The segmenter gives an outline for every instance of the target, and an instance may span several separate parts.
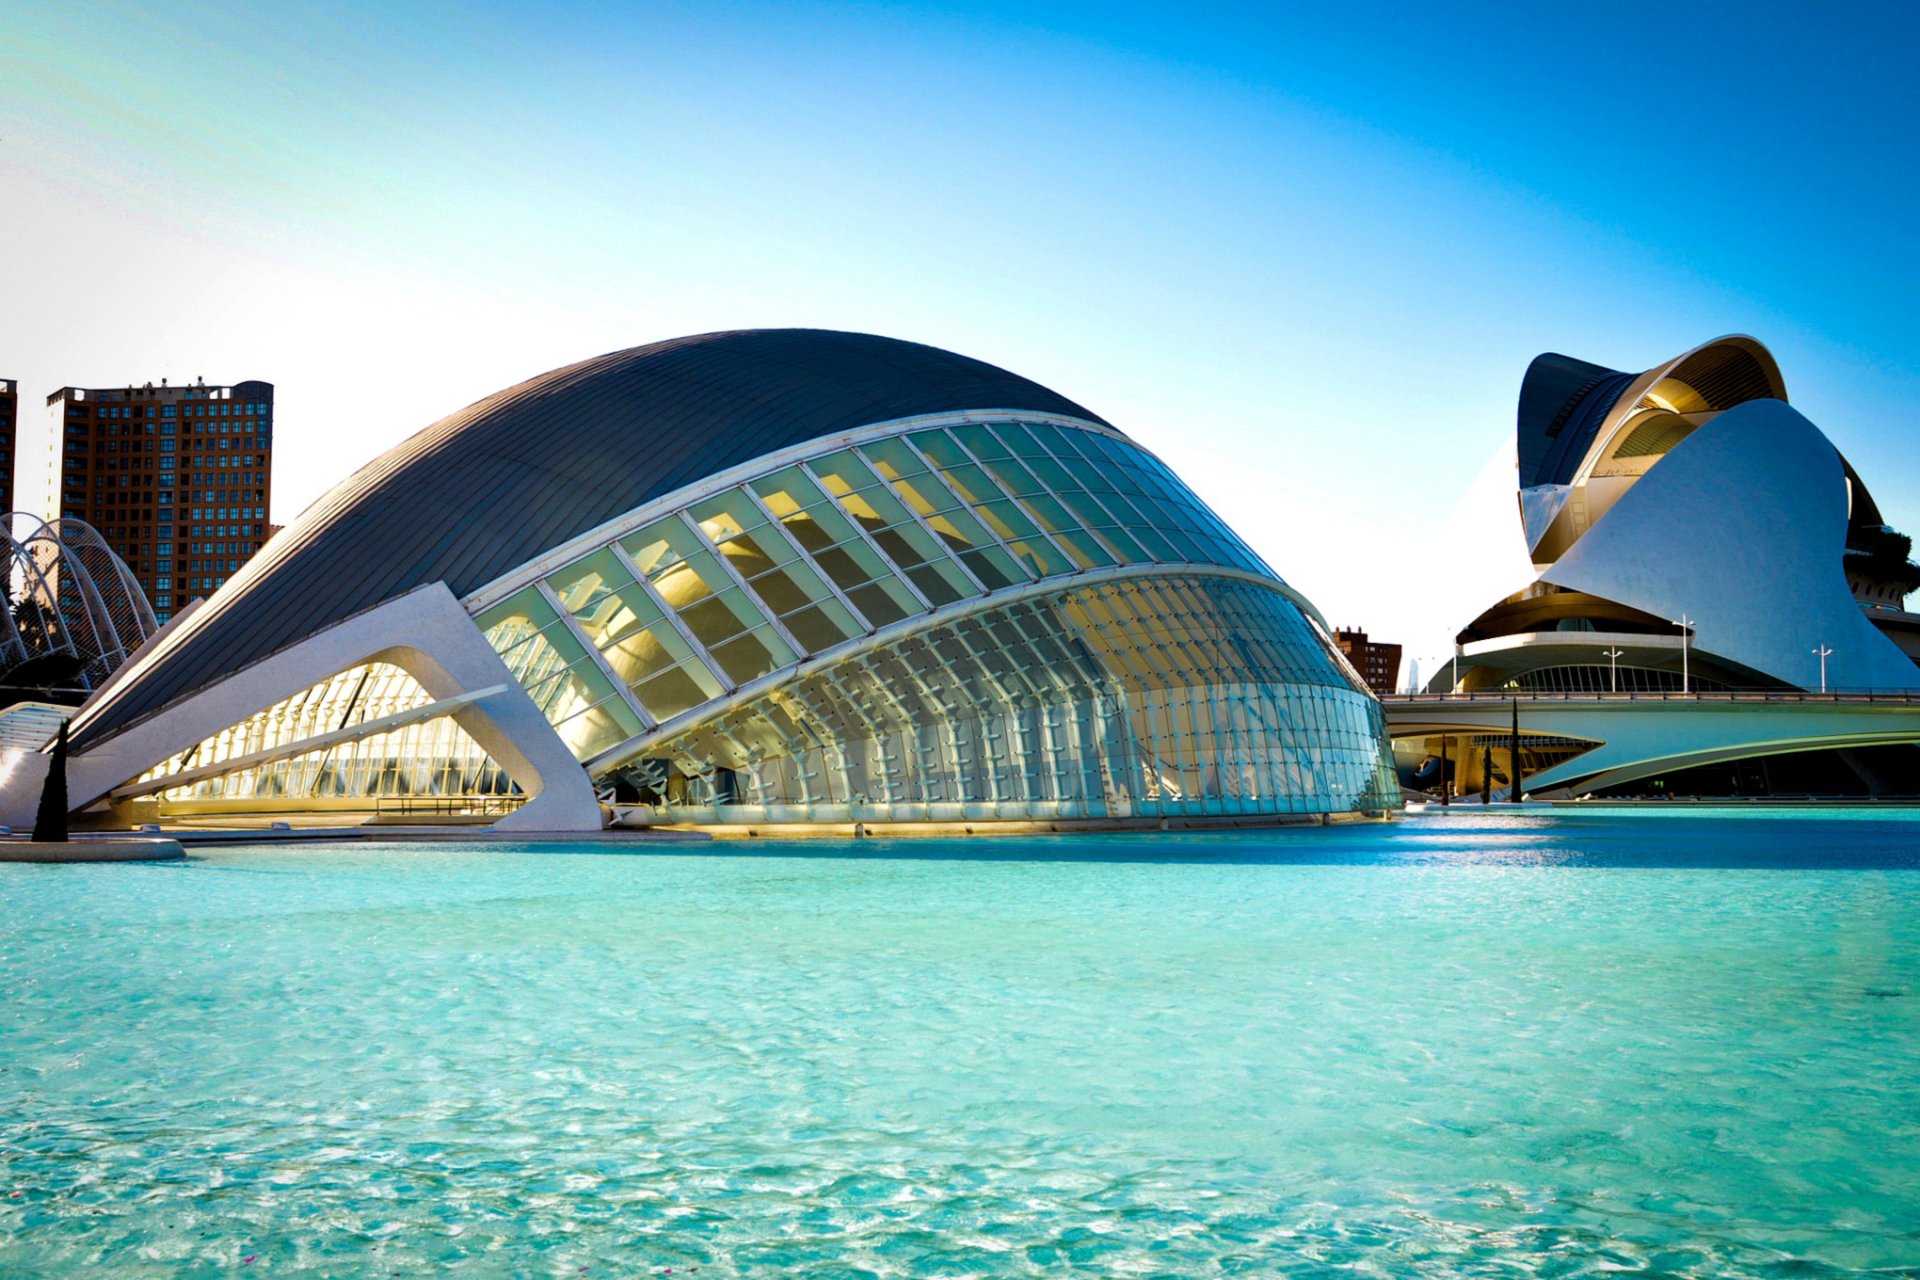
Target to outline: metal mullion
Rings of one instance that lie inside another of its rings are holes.
[[[734,748],[737,758],[749,762],[742,768],[736,769],[731,766],[714,766],[727,768],[734,773],[747,772],[752,778],[757,789],[760,784],[759,773],[759,764],[753,761],[753,754],[734,729],[728,726],[726,717],[722,716],[711,723],[710,732],[725,739]],[[742,803],[736,795],[735,804]],[[716,802],[715,808],[722,807]]]
[[[885,646],[868,656],[872,661],[862,663],[860,670],[881,699],[895,711],[904,727],[897,731],[910,758],[919,755],[917,733],[918,722],[910,713],[899,695],[889,684],[881,669],[884,662],[889,657],[911,673],[910,664],[899,653],[898,644],[908,638],[903,636],[892,644]],[[919,803],[928,803],[924,798],[926,787],[920,778],[909,779],[911,789],[919,791],[923,798]],[[909,759],[909,769],[918,768],[918,759]]]
[[[770,625],[783,639],[797,660],[809,652],[788,630],[782,621],[748,584],[735,567],[728,563],[724,554],[686,510],[676,513],[681,523],[692,532],[701,545],[707,548],[722,571],[749,602],[760,611]]]
[[[785,668],[742,684],[734,694],[709,706],[702,704],[709,714],[771,690],[797,673],[810,677],[830,664],[845,661],[897,636],[924,627],[924,620],[914,614],[879,628],[868,637],[852,639],[804,659],[790,670]],[[1200,564],[1159,565],[1161,564],[1112,566],[1080,574],[1087,586],[1130,585],[1140,580],[1157,580],[1175,569],[1206,578],[1243,582],[1286,599],[1298,611],[1310,607],[1280,579],[1229,566]],[[993,596],[967,599],[946,607],[942,621],[962,620],[992,612],[1014,602],[1051,596],[1071,585],[1056,577],[1007,588]],[[624,743],[591,756],[587,763],[604,770],[624,763],[633,757],[621,754]],[[1138,680],[1139,674],[1128,670],[1125,677]],[[692,710],[675,720],[692,715]]]
[[[1139,801],[1144,784],[1141,747],[1130,712],[1131,700],[1139,697],[1139,680],[1128,657],[1133,642],[1120,618],[1121,606],[1102,603],[1106,622],[1087,605],[1082,606],[1084,621],[1074,619],[1070,610],[1066,615],[1068,624],[1082,648],[1083,657],[1096,673],[1093,707],[1095,718],[1094,731],[1099,744],[1103,796],[1110,810],[1123,801],[1130,810]],[[1116,753],[1108,754],[1110,741]]]
[[[863,703],[848,686],[843,670],[835,666],[819,673],[821,681],[833,690],[864,731],[864,737],[836,743],[841,775],[850,817],[856,820],[862,816],[857,807],[873,804],[870,793],[872,765],[883,726],[873,708]],[[857,789],[852,774],[849,748],[857,743],[863,776]],[[882,771],[884,786],[884,765]]]
[[[674,608],[668,603],[620,542],[608,544],[608,549],[632,576],[635,583],[657,608],[665,621],[680,637],[725,690],[730,692],[739,686],[722,671],[705,646],[698,641]]]
[[[659,722],[645,710],[624,680],[614,672],[596,645],[588,639],[575,617],[559,600],[557,595],[545,579],[537,579],[533,585],[537,594],[554,612],[575,641],[588,656],[588,660],[599,670],[617,694],[640,718],[644,729],[656,728]],[[572,665],[563,661],[560,670],[565,671]],[[534,630],[537,637],[540,630],[537,626]]]
[[[807,739],[808,749],[818,753],[820,761],[820,780],[824,798],[814,803],[832,804],[841,803],[851,804],[851,789],[847,769],[846,739],[825,724],[832,707],[832,693],[837,691],[844,698],[844,690],[832,679],[830,668],[816,673],[818,688],[805,694],[807,701],[803,702],[801,690],[807,690],[808,681],[795,682],[791,687],[795,692],[790,695],[812,719],[794,715],[789,709],[788,717]],[[849,700],[848,705],[858,712],[858,707]],[[835,799],[836,785],[841,798]],[[818,727],[812,721],[822,722]]]
[[[789,762],[777,764],[783,771],[790,765],[801,792],[800,803],[810,808],[819,803],[832,803],[832,785],[825,756],[829,744],[826,736],[812,731],[804,716],[795,714],[791,706],[780,706],[784,719],[794,727],[793,734],[778,728],[779,721],[769,715],[763,716],[764,722],[778,733],[786,754],[775,760]],[[818,788],[803,764],[806,755],[821,752]],[[790,701],[809,712],[811,707],[802,703],[796,693]],[[814,794],[817,789],[825,791],[824,799]]]
[[[950,551],[928,522],[898,490],[893,488],[887,478],[879,472],[873,461],[856,446],[852,451],[888,490],[901,507],[931,541],[935,549],[956,565],[981,595],[989,594],[989,590],[955,552]]]
[[[1038,694],[1034,709],[1040,740],[1035,756],[1041,763],[1042,791],[1051,793],[1045,802],[1057,806],[1065,802],[1059,751],[1053,737],[1056,730],[1060,730],[1057,714],[1067,689],[1062,679],[1045,660],[1046,656],[1042,641],[1026,623],[1032,620],[1010,610],[1004,620],[1019,634],[1021,645],[1038,660],[1031,666],[1039,672],[1038,682],[1046,684],[1047,690]],[[1029,669],[1027,664],[1020,664],[1023,670]]]
[[[742,486],[741,490],[776,532],[837,601],[848,610],[853,619],[870,635],[877,629],[854,604],[827,572],[786,528],[784,524],[749,486]]]
[[[1024,565],[1020,557],[984,516],[974,509],[973,505],[947,482],[938,466],[918,448],[908,436],[896,437],[922,465],[929,480],[936,484],[954,500],[956,510],[966,510],[1000,549],[1017,565]],[[992,479],[991,473],[982,472]]]
[[[1041,669],[1051,682],[1059,699],[1054,705],[1063,710],[1065,734],[1072,745],[1070,749],[1076,763],[1073,774],[1082,790],[1086,784],[1088,761],[1099,761],[1097,750],[1092,756],[1076,710],[1081,704],[1077,694],[1083,690],[1089,699],[1099,697],[1098,686],[1081,678],[1078,663],[1088,660],[1067,643],[1069,637],[1084,647],[1084,640],[1070,621],[1067,629],[1048,636],[1048,640],[1059,647],[1068,659],[1066,671],[1073,673],[1071,678],[1047,664]],[[1105,788],[1102,784],[1100,800],[1104,801]],[[1094,798],[1086,795],[1085,799],[1090,805]]]
[[[992,689],[999,702],[1002,720],[1007,732],[1006,742],[1009,749],[1007,783],[1017,791],[1025,790],[1019,781],[1023,769],[1024,729],[1020,717],[1021,706],[1018,697],[999,676],[963,627],[954,627],[953,633],[957,643],[968,653],[982,681]],[[989,766],[990,783],[995,794],[991,802],[997,806],[1003,803],[1032,803],[1015,797],[1009,800],[998,776]],[[986,630],[983,617],[980,629]]]
[[[944,709],[947,701],[938,695],[901,646],[916,639],[930,653],[937,655],[925,631],[901,637],[899,641],[885,648],[884,652],[900,666],[920,697],[937,719],[948,767],[945,775],[952,781],[956,796],[962,787],[958,741],[953,719]],[[934,803],[926,796],[927,788],[922,779],[922,804]],[[950,803],[965,803],[957,800]]]
[[[993,766],[985,716],[991,708],[985,702],[971,705],[974,744],[973,777],[969,778],[963,759],[956,720],[950,715],[945,717],[943,726],[952,756],[957,802],[964,805],[976,802],[966,785],[972,780],[982,780],[984,793],[978,802],[997,805],[1000,801],[1000,788]],[[978,655],[966,641],[965,632],[972,620],[964,619],[944,627],[945,634],[964,656],[968,669],[962,670],[949,663],[931,632],[922,632],[919,637],[934,661],[954,682],[957,703],[966,697],[973,682],[992,693],[998,687],[985,673]],[[930,686],[924,676],[916,671],[913,677],[925,696],[931,698]]]
[[[965,443],[957,433],[948,432],[948,437],[953,443],[984,476],[999,489],[1002,498],[1024,512],[1040,537],[1044,539],[1052,546],[1063,562],[1071,566],[1069,573],[1088,572],[1078,565],[1077,559],[1045,527],[1044,522],[1034,516],[979,457]]]
[[[1030,430],[1029,434],[1053,462],[1069,475],[1073,475],[1077,464],[1093,467],[1092,461],[1076,457],[1073,465],[1059,453],[1051,448],[1043,434]],[[1108,518],[1113,521],[1114,527],[1124,532],[1138,544],[1139,539],[1134,536],[1128,523],[1124,520],[1094,491],[1083,483],[1080,489],[1097,508],[1107,513]],[[1043,486],[1047,482],[1036,471],[1035,477]],[[1141,550],[1151,555],[1151,551],[1141,543]],[[1058,494],[1054,493],[1056,500],[1064,501]],[[1097,531],[1088,529],[1098,536]]]
[[[807,462],[803,461],[796,466],[809,480],[826,501],[833,504],[843,515],[856,534],[876,554],[895,576],[921,604],[923,612],[931,612],[935,607],[893,559],[861,525],[857,517],[840,504]]]
[[[1079,531],[1093,538],[1108,550],[1116,565],[1135,563],[1135,561],[1096,529],[1086,523],[1072,505],[1055,490],[1037,470],[1027,465],[1013,446],[994,432],[996,436],[1009,451],[1011,460],[1019,464],[1060,508],[1080,523]],[[1064,470],[1070,471],[1036,434],[1033,438],[1049,459]],[[1095,498],[1093,503],[1101,510],[1107,512],[1109,519],[1113,519],[1112,512]],[[1090,491],[1083,488],[1090,498],[1094,497]],[[1116,521],[1116,527],[1125,527]],[[1150,559],[1147,563],[1155,563]]]

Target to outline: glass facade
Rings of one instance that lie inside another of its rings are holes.
[[[479,629],[607,799],[644,821],[1019,821],[1220,818],[1387,810],[1399,802],[1379,705],[1277,576],[1156,458],[1090,423],[968,417],[837,438],[637,512],[588,544],[528,565],[468,600]],[[503,794],[513,785],[446,716],[436,720],[170,790],[174,798]],[[148,775],[164,779],[425,704],[426,694],[395,668],[367,667],[336,677],[200,745]]]
[[[917,630],[786,683],[651,746],[648,755],[615,771],[626,797],[679,821],[841,822],[1182,818],[1384,810],[1398,804],[1398,785],[1384,765],[1380,704],[1345,678],[1298,609],[1277,593],[1242,580],[1185,575],[1112,581],[1017,602]]]
[[[515,794],[514,783],[449,716],[443,716],[311,751],[202,778],[160,793],[166,801],[355,800],[403,796],[502,796]],[[280,702],[215,735],[142,775],[141,782],[191,773],[426,706],[434,700],[409,674],[390,664],[372,663],[354,667]]]
[[[1160,462],[1125,440],[1092,428],[1025,420],[957,423],[859,438],[718,489],[524,582],[478,614],[481,625],[573,750],[619,796],[692,821],[777,813],[794,819],[1107,817],[1321,812],[1388,807],[1378,709],[1268,567]],[[980,602],[1001,592],[1019,597],[996,609]],[[1076,579],[1111,579],[1100,588],[1068,589]]]

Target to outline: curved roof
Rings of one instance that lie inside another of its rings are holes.
[[[1816,670],[1809,651],[1818,643],[1834,647],[1836,687],[1907,691],[1920,682],[1914,663],[1870,621],[1854,598],[1842,567],[1847,501],[1841,457],[1819,429],[1787,404],[1768,396],[1736,406],[1691,433],[1614,504],[1610,512],[1541,575],[1541,581],[1617,602],[1660,618],[1691,617],[1695,649],[1804,689]]]
[[[75,724],[75,746],[100,739],[197,687],[231,674],[281,647],[416,587],[441,580],[460,597],[552,548],[663,495],[768,453],[874,423],[946,411],[1004,409],[1063,414],[1107,425],[1086,409],[1038,384],[989,364],[929,346],[871,335],[821,330],[785,329],[732,331],[679,338],[596,357],[525,381],[444,418],[374,460],[311,506],[242,569],[208,604],[182,620],[135,676],[88,708]]]
[[[1700,345],[1636,376],[1551,352],[1535,358],[1523,379],[1517,418],[1517,443],[1520,462],[1520,488],[1574,482],[1588,460],[1650,390],[1668,381],[1683,384],[1694,401],[1686,408],[1724,410],[1755,399],[1788,400],[1783,379],[1772,355],[1759,341],[1744,335],[1727,335]]]

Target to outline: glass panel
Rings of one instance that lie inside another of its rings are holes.
[[[666,668],[678,665],[698,665],[690,648],[676,630],[662,622],[654,626],[630,630],[600,649],[614,673],[631,686],[635,686]],[[715,682],[710,696],[719,696],[721,691]]]
[[[1345,684],[1296,608],[1272,591],[1237,583],[1185,577],[1086,588],[929,628],[787,684],[729,713],[724,728],[703,724],[660,744],[648,766],[671,763],[684,785],[673,787],[651,767],[647,783],[663,808],[695,810],[734,804],[792,807],[795,817],[976,820],[1094,816],[1155,822],[1160,815],[1352,811],[1391,807],[1396,794],[1378,704]],[[703,784],[725,770],[726,786]]]
[[[808,606],[783,615],[781,620],[798,642],[810,652],[818,652],[839,643],[848,637],[835,613],[845,616],[845,611],[836,600],[829,599],[818,606]]]
[[[988,462],[1009,457],[1010,452],[996,435],[982,425],[966,424],[949,428],[952,434],[977,458],[984,462]]]
[[[686,522],[677,517],[651,524],[622,541],[627,550],[696,640],[710,652],[748,631],[765,631],[762,643],[775,665],[786,665],[799,657],[768,625],[768,617],[755,598],[735,585],[712,551]],[[725,660],[715,653],[716,660],[734,683],[764,673],[761,661]],[[766,550],[754,543],[753,552],[766,561]]]
[[[1029,461],[1050,459],[1051,455],[1047,449],[1035,436],[1034,429],[1019,423],[994,424],[992,430],[1010,449],[1016,456]]]
[[[897,495],[926,521],[950,552],[959,557],[990,591],[1036,576],[1002,549],[960,498],[927,469],[904,440],[896,437],[863,445],[861,452],[869,455],[876,471],[889,481]]]
[[[883,626],[921,611],[923,607],[854,526],[853,521],[798,468],[788,468],[753,483],[752,487],[794,540],[847,596],[874,627]]]
[[[1025,571],[1033,577],[1046,577],[1071,571],[1074,567],[1041,536],[1037,527],[991,478],[965,455],[955,441],[939,430],[911,435],[911,442],[928,457],[944,482],[969,503],[977,516],[1006,542]]]
[[[1116,558],[1094,537],[1082,530],[1082,522],[1053,498],[1023,464],[1011,457],[1007,447],[995,445],[996,457],[981,451],[982,461],[1001,488],[1014,494],[1036,523],[1059,543],[1082,569],[1106,567],[1116,564]],[[996,439],[985,427],[955,427],[953,432],[971,448],[978,442],[983,445]]]
[[[621,541],[637,567],[654,585],[671,609],[682,611],[713,594],[724,581],[723,576],[691,533],[678,519],[667,519],[646,527]]]
[[[936,607],[979,592],[927,531],[918,524],[890,488],[849,449],[822,457],[809,464],[822,484]]]
[[[555,728],[575,721],[574,729],[561,731],[561,737],[579,759],[643,732],[643,725],[572,632],[536,588],[527,588],[475,619],[515,676]],[[583,733],[587,723],[578,719],[587,708],[594,708],[592,734]]]
[[[778,569],[772,569],[749,581],[750,586],[769,609],[783,615],[810,604],[812,600],[793,577]],[[817,598],[838,608],[838,604],[828,592],[822,590]]]
[[[731,567],[746,579],[750,588],[810,652],[860,635],[864,628],[834,596],[810,562],[798,552],[782,531],[773,527],[745,492],[736,489],[699,503],[689,511]],[[807,636],[801,636],[793,615],[805,610]]]
[[[741,635],[712,647],[713,656],[736,684],[741,684],[771,672],[793,660],[780,656],[789,652],[783,642],[770,628],[756,632]]]
[[[1079,528],[1079,523],[1054,499],[1048,496],[1035,495],[1022,499],[1022,503],[1040,526],[1054,538],[1082,568],[1108,567],[1115,563],[1114,557],[1090,535]]]
[[[608,749],[635,735],[623,730],[623,722],[634,718],[622,700],[614,699],[602,705],[590,708],[556,724],[556,730],[577,759],[585,759]]]
[[[601,549],[546,579],[563,607],[577,616],[596,616],[604,604],[621,588],[632,584],[633,577],[624,564],[609,550]]]
[[[856,608],[879,626],[909,615],[899,607],[894,594],[885,583],[875,583],[865,586],[848,589],[846,594]]]
[[[635,692],[649,712],[662,721],[691,709],[720,694],[716,686],[710,693],[705,687],[713,683],[711,675],[699,666],[680,666],[655,677],[636,687]]]
[[[573,614],[590,643],[603,650],[610,639],[659,621],[659,610],[634,583],[632,575],[613,552],[603,548],[546,579],[561,604]]]
[[[1026,464],[1038,478],[1052,490],[1073,515],[1092,531],[1126,563],[1142,563],[1152,559],[1138,541],[1127,532],[1107,505],[1087,491],[1080,478],[1071,467],[1049,456],[1034,456],[1027,459]],[[1039,441],[1028,436],[1023,443],[1014,443],[1017,450],[1024,448],[1039,449]],[[1084,466],[1076,456],[1075,465]]]

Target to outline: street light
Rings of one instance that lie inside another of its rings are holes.
[[[1683,612],[1682,618],[1671,623],[1681,628],[1683,668],[1683,677],[1682,694],[1690,693],[1689,654],[1690,629],[1698,622]]]
[[[1811,651],[1818,656],[1820,663],[1820,692],[1824,694],[1827,690],[1827,658],[1833,655],[1834,651],[1822,643],[1819,647]]]
[[[1604,656],[1609,657],[1610,667],[1610,693],[1617,693],[1617,658],[1623,655],[1625,651],[1617,647],[1610,647],[1603,651]]]

